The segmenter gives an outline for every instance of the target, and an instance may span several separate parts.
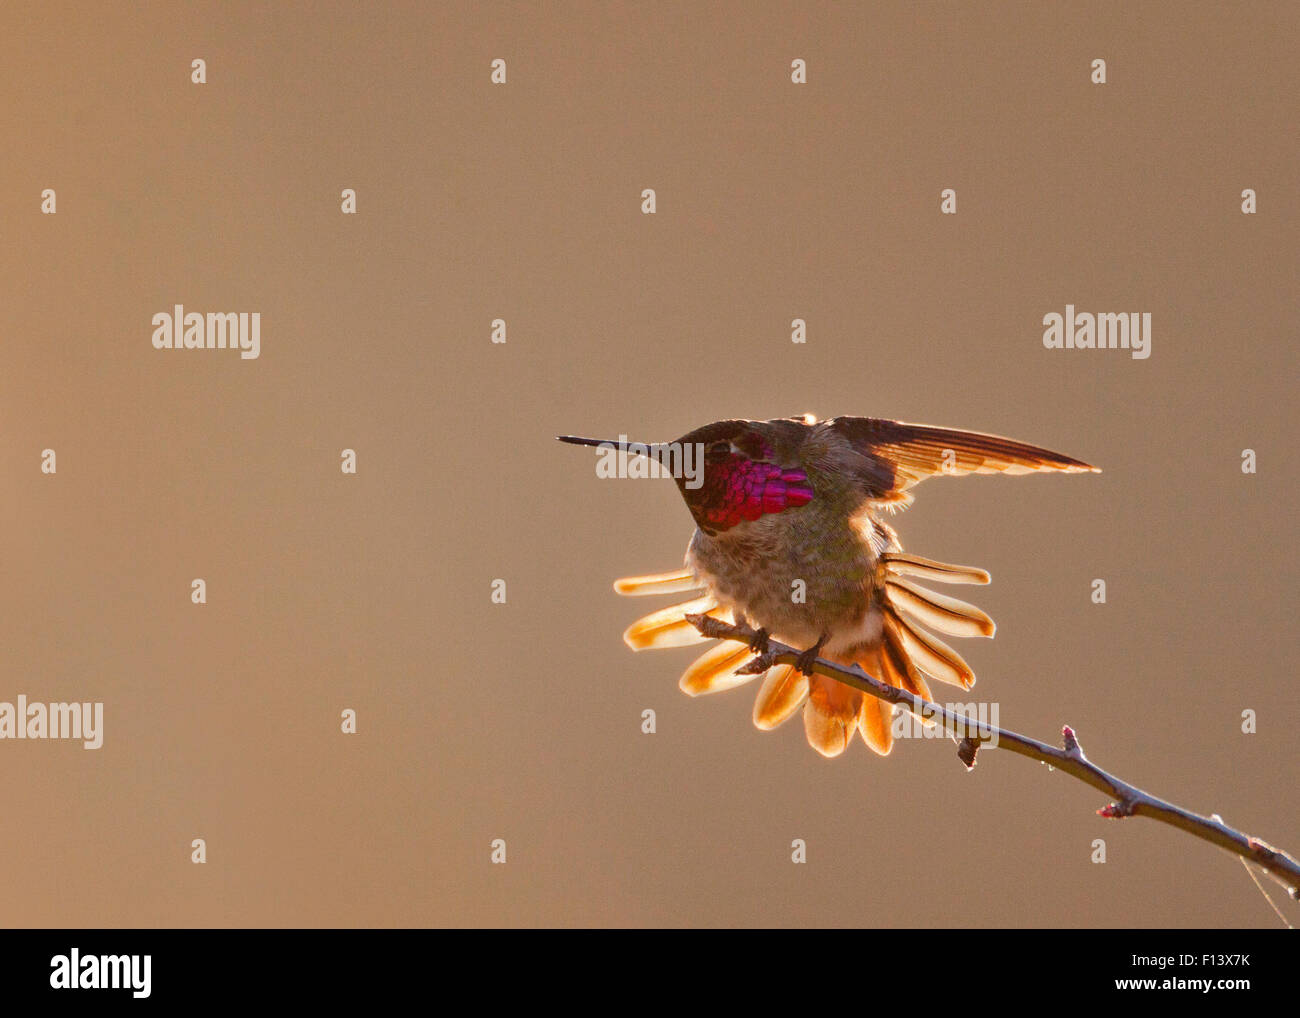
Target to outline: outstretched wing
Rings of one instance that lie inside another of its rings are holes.
[[[1040,447],[995,435],[881,419],[854,417],[837,417],[818,425],[846,441],[851,448],[849,471],[862,482],[866,496],[881,501],[911,501],[905,490],[927,477],[947,474],[957,476],[973,473],[998,473],[1021,474],[1039,471],[1100,472],[1095,466]]]

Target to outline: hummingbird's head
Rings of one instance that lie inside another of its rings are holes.
[[[804,469],[782,464],[799,462],[788,453],[789,437],[772,429],[773,422],[726,420],[701,427],[672,442],[646,445],[564,437],[560,441],[635,451],[653,458],[672,475],[699,528],[710,536],[716,536],[748,521],[808,504],[814,493]]]

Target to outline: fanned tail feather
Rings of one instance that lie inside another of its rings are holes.
[[[890,608],[885,608],[884,613],[884,623],[886,631],[891,631],[899,638],[903,648],[919,669],[933,678],[968,689],[976,682],[974,672],[961,656],[945,642],[917,627],[904,616]]]
[[[832,758],[844,753],[855,733],[860,733],[865,743],[880,756],[888,755],[892,748],[892,704],[825,676],[815,674],[807,678],[809,693],[804,709],[805,734],[810,745],[825,757]],[[871,676],[886,681],[877,649],[873,648],[851,656],[829,656],[824,659],[847,666],[858,665]]]
[[[838,663],[860,666],[868,674],[928,702],[934,702],[927,676],[968,689],[975,681],[974,671],[951,646],[919,627],[921,623],[952,635],[970,637],[994,635],[995,623],[985,612],[963,601],[934,592],[902,578],[899,574],[918,575],[939,582],[988,583],[989,573],[972,567],[952,565],[914,556],[891,554],[881,559],[885,575],[882,637],[878,645],[856,651],[850,658],[827,657]],[[844,752],[855,726],[866,744],[879,755],[888,755],[893,745],[893,705],[817,674],[808,679],[809,693],[804,708],[805,730],[810,744],[827,758]],[[923,719],[923,723],[932,727],[934,719]]]
[[[863,694],[858,720],[858,729],[865,743],[880,756],[888,755],[893,746],[893,733],[892,729],[893,705],[887,701]],[[882,666],[880,649],[876,648],[866,655],[859,655],[857,662],[867,674],[882,681],[888,682],[887,674]]]
[[[959,584],[986,584],[990,582],[990,576],[987,571],[973,567],[948,564],[918,556],[899,553],[886,553],[880,559],[887,573],[898,575],[913,575],[936,582]]]
[[[686,613],[707,614],[713,612],[718,606],[716,600],[710,596],[704,596],[650,613],[631,625],[624,633],[624,641],[634,650],[640,650],[692,645],[707,640],[684,617]]]
[[[681,593],[700,589],[704,586],[695,576],[691,570],[683,568],[672,572],[621,578],[614,582],[614,591],[625,596],[641,596],[661,594]]]
[[[772,730],[789,719],[805,702],[809,693],[809,679],[791,665],[778,665],[768,671],[755,702],[753,719],[756,727],[762,730]]]
[[[928,702],[933,702],[933,697],[928,683],[907,654],[896,634],[886,628],[879,652],[884,673],[881,678],[893,685],[903,689]],[[924,723],[928,726],[934,725],[933,719],[925,719]]]
[[[803,717],[806,737],[810,745],[825,757],[835,757],[844,752],[856,731],[864,694],[853,688],[821,675],[809,676],[809,695],[804,707]]]
[[[958,637],[993,636],[994,621],[976,606],[922,587],[903,576],[913,576],[945,583],[988,583],[990,574],[974,567],[953,565],[901,553],[889,553],[881,557],[882,631],[879,643],[825,659],[848,666],[858,665],[869,675],[928,702],[934,702],[929,680],[940,680],[968,689],[975,681],[974,671],[950,645],[920,627],[924,625]],[[803,675],[792,665],[777,665],[765,672],[753,708],[753,724],[764,731],[776,728],[802,709],[806,737],[810,745],[825,757],[836,757],[846,750],[856,731],[877,755],[889,755],[893,745],[893,704],[821,675]],[[730,611],[720,612],[716,599],[707,594],[648,614],[629,627],[623,638],[634,650],[691,645],[706,640],[684,617],[690,612],[730,618]],[[679,687],[692,697],[722,691],[753,681],[755,674],[735,674],[753,655],[748,645],[725,640],[707,649],[681,676]],[[615,590],[628,595],[694,591],[701,587],[693,573],[684,570],[617,580]]]
[[[736,670],[746,663],[752,652],[746,645],[730,641],[722,641],[704,653],[688,668],[679,681],[680,689],[692,697],[727,690],[751,681],[755,678],[754,674],[736,674]]]
[[[886,581],[885,592],[892,606],[907,612],[923,623],[950,635],[966,637],[993,637],[996,625],[987,614],[967,602],[928,590],[906,580],[895,577]]]

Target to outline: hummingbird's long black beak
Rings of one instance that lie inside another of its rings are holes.
[[[557,440],[570,444],[597,447],[610,447],[634,452],[640,454],[650,454],[664,443],[638,443],[622,441],[617,439],[609,440],[596,439],[573,436],[557,436]]]

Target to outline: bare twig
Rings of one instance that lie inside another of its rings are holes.
[[[1103,770],[1087,759],[1072,728],[1063,726],[1063,749],[980,722],[869,676],[859,666],[844,667],[817,657],[811,670],[885,701],[900,704],[923,718],[933,718],[959,739],[958,757],[969,768],[974,767],[977,748],[987,745],[1049,764],[1113,798],[1112,803],[1096,811],[1100,816],[1112,818],[1143,816],[1168,824],[1256,864],[1283,886],[1293,900],[1300,900],[1300,862],[1283,851],[1225,825],[1220,819],[1200,816],[1147,793]],[[751,627],[735,625],[704,615],[685,616],[706,637],[750,643],[756,633]],[[796,663],[801,651],[771,640],[761,660],[764,665]]]

